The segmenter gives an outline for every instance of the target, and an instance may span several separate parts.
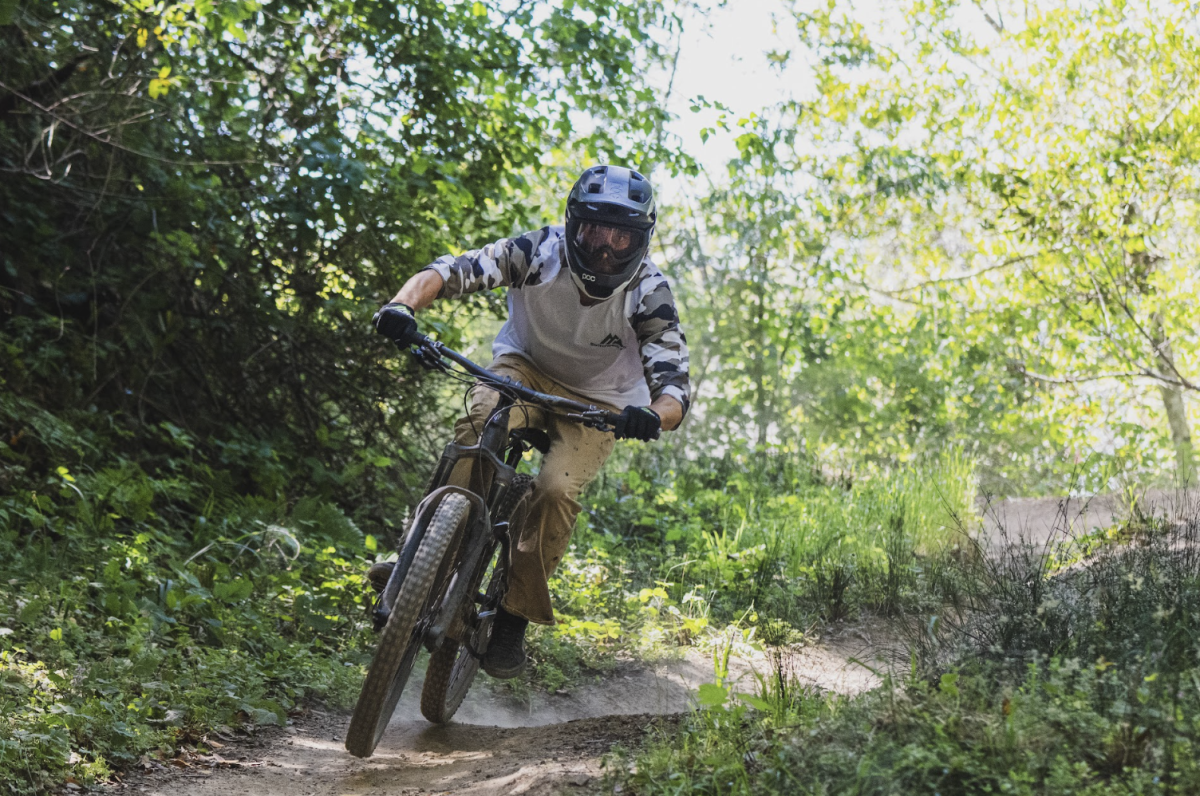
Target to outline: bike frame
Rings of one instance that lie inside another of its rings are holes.
[[[501,556],[507,561],[510,540],[508,522],[493,523],[491,517],[507,496],[524,452],[537,445],[529,440],[526,429],[509,429],[509,417],[518,401],[565,413],[569,419],[603,430],[610,430],[618,416],[600,408],[532,390],[516,381],[487,370],[449,348],[423,335],[410,351],[427,368],[449,372],[452,362],[476,378],[478,386],[496,390],[500,395],[497,405],[489,415],[475,445],[448,444],[441,455],[422,502],[418,505],[392,574],[372,613],[377,629],[383,626],[420,544],[425,516],[432,513],[446,493],[455,492],[467,497],[472,507],[448,585],[438,592],[443,596],[423,627],[418,628],[430,650],[436,649],[453,629],[459,607],[468,604],[466,592],[486,553],[489,559],[496,543],[501,545]],[[478,483],[479,493],[449,482],[458,464],[471,460],[472,484]],[[473,616],[480,618],[495,607],[484,605],[484,611]]]

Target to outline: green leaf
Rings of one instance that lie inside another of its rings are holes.
[[[772,711],[772,706],[770,702],[754,695],[743,693],[734,694],[738,699],[756,709],[764,712],[768,712]]]
[[[13,23],[19,2],[19,0],[0,0],[0,26],[9,25]]]
[[[236,602],[247,598],[251,593],[253,589],[253,584],[247,579],[240,579],[233,581],[222,581],[214,584],[213,591],[214,596],[223,601],[228,602]]]
[[[729,691],[725,687],[712,683],[705,683],[699,687],[697,695],[698,702],[705,707],[718,707],[725,704],[729,695]]]

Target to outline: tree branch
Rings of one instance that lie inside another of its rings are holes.
[[[1192,391],[1200,392],[1200,387],[1187,381],[1176,380],[1148,369],[1137,371],[1114,372],[1086,375],[1071,375],[1060,377],[1056,377],[1028,370],[1023,363],[1019,363],[1016,369],[1020,374],[1034,380],[1057,385],[1073,385],[1111,379],[1124,380],[1135,378],[1147,378],[1164,385]]]
[[[1013,257],[971,273],[952,277],[947,277],[924,281],[913,285],[900,288],[894,291],[888,291],[880,289],[875,289],[879,292],[887,294],[899,294],[923,291],[926,288],[969,281],[985,274],[1013,266],[1027,261],[1038,255],[1031,254]]]
[[[983,8],[982,4],[979,0],[975,0],[975,4],[980,10],[989,26],[993,28],[996,33],[1000,34],[1004,34],[1004,26],[993,18],[988,11]]]
[[[91,56],[87,52],[76,57],[43,80],[34,83],[18,91],[12,89],[5,85],[5,89],[11,91],[8,95],[0,99],[0,122],[15,110],[19,99],[31,102],[38,100],[63,83],[77,70],[80,65]]]
[[[126,147],[106,137],[88,130],[74,123],[28,96],[14,89],[1,80],[0,87],[11,92],[11,96],[15,96],[33,106],[62,124],[102,144],[132,155],[175,166],[200,166],[204,167],[215,166],[258,165],[277,167],[283,164],[267,163],[253,160],[231,161],[191,161],[166,158]]]

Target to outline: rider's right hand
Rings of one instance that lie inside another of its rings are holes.
[[[616,439],[633,439],[648,442],[659,438],[661,427],[661,417],[648,406],[641,406],[629,405],[619,414],[613,427],[613,432]]]
[[[373,323],[377,332],[387,337],[397,344],[404,346],[418,341],[420,337],[416,320],[413,314],[413,310],[405,304],[394,302],[386,305],[373,316]]]

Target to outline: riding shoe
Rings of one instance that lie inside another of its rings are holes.
[[[366,576],[371,586],[376,593],[382,593],[387,584],[396,563],[388,561],[389,562],[377,562],[371,565]]]
[[[493,678],[508,679],[516,677],[523,671],[526,660],[524,645],[524,636],[529,620],[511,614],[500,607],[497,614],[488,646],[481,662],[482,669]]]

